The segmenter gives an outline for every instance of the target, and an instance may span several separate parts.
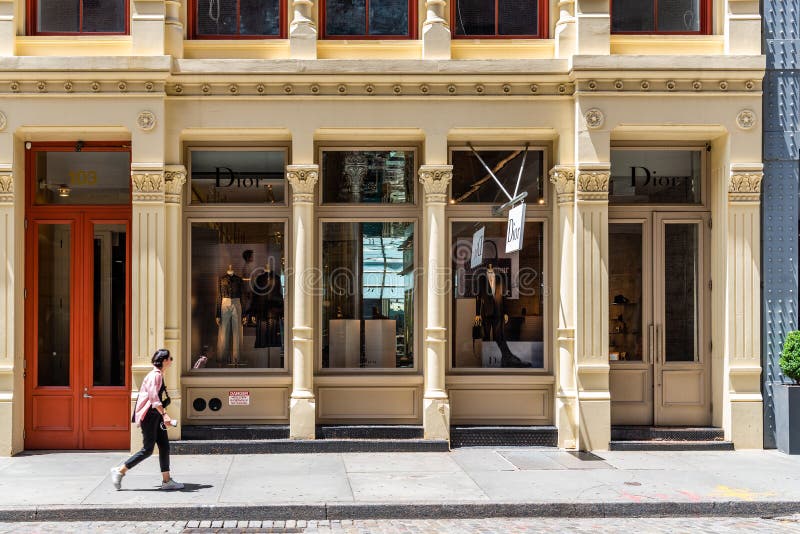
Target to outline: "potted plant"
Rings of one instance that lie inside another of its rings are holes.
[[[776,420],[776,437],[778,449],[787,454],[800,454],[800,331],[792,331],[786,337],[779,362],[780,367],[784,376],[792,380],[794,384],[774,384],[773,391]]]

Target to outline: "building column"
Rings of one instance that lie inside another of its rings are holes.
[[[22,417],[15,417],[15,413],[22,415],[24,399],[24,391],[23,370],[18,370],[15,376],[15,360],[22,363],[23,357],[15,358],[16,330],[15,325],[22,320],[22,307],[16,305],[15,277],[24,278],[15,267],[20,264],[15,257],[18,245],[15,206],[16,198],[12,164],[0,164],[0,265],[4,266],[0,274],[0,313],[5,319],[0,322],[0,456],[9,456],[22,449],[21,441],[24,424]]]
[[[573,0],[574,5],[573,9],[575,22],[575,36],[574,55],[608,55],[610,51],[610,0]],[[570,57],[567,55],[558,57]]]
[[[568,449],[578,448],[578,431],[579,419],[575,359],[575,170],[573,166],[556,166],[550,172],[550,179],[555,188],[557,197],[556,224],[556,246],[554,250],[558,267],[556,306],[558,318],[556,348],[557,359],[555,366],[556,380],[555,403],[555,422],[558,429],[558,447]]]
[[[579,166],[576,174],[575,235],[575,338],[578,407],[578,447],[582,450],[607,450],[610,439],[610,405],[608,345],[608,187],[610,176],[610,165],[593,164],[592,168]]]
[[[763,167],[761,163],[732,165],[728,189],[727,223],[726,326],[726,347],[723,422],[726,439],[732,441],[737,449],[753,448],[758,449],[763,448],[763,411],[761,389],[761,334],[760,245],[760,198]]]
[[[423,59],[451,59],[451,33],[444,16],[446,4],[446,0],[426,0],[426,18],[423,23],[422,34],[422,55]]]
[[[576,33],[575,0],[562,0],[558,2],[559,14],[559,18],[555,26],[554,36],[555,44],[555,57],[562,59],[569,59],[574,54],[577,38]]]
[[[165,51],[165,30],[166,8],[164,0],[132,0],[131,5],[131,11],[130,30],[132,46],[132,54],[145,56],[164,55]]]
[[[15,43],[17,30],[16,25],[17,21],[15,16],[16,2],[13,0],[0,0],[0,56],[11,56],[15,55]]]
[[[317,59],[317,29],[312,17],[313,0],[291,0],[293,11],[289,32],[289,57],[292,59]]]
[[[175,59],[183,58],[184,26],[181,17],[181,0],[165,0],[165,46],[164,55],[170,55]]]
[[[131,310],[132,391],[131,406],[133,411],[137,393],[146,374],[152,369],[151,358],[156,349],[164,347],[165,315],[165,198],[164,166],[153,163],[131,163],[131,174],[133,194],[132,200],[131,257],[131,285],[132,289]],[[131,439],[131,449],[141,448],[141,433],[132,426]]]
[[[166,266],[165,273],[164,348],[168,349],[174,360],[171,371],[166,376],[168,391],[172,401],[169,411],[174,418],[180,418],[182,413],[181,376],[183,367],[182,360],[183,353],[181,341],[181,318],[183,287],[185,287],[186,274],[183,268],[182,245],[182,197],[183,187],[186,182],[186,168],[182,165],[166,165],[164,174],[165,202],[165,258]],[[181,426],[168,428],[170,438],[180,439]]]
[[[426,261],[423,278],[427,281],[426,293],[427,297],[426,310],[427,323],[425,327],[424,346],[424,369],[423,422],[424,439],[449,440],[450,422],[450,409],[448,396],[445,387],[447,329],[445,325],[445,311],[448,304],[448,271],[445,210],[448,186],[452,179],[452,165],[422,165],[419,170],[419,179],[424,189],[425,208],[423,242]]]
[[[292,333],[292,354],[293,386],[290,403],[290,439],[315,439],[316,407],[313,385],[314,357],[314,337],[312,328],[314,311],[314,243],[314,189],[318,180],[319,170],[318,165],[288,165],[287,170],[287,177],[292,189],[292,224],[294,251],[292,285],[292,304],[293,310]]]
[[[725,41],[725,53],[735,55],[760,55],[762,46],[761,33],[762,29],[760,11],[760,0],[726,0],[725,5],[724,31]]]

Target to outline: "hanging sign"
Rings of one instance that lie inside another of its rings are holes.
[[[476,267],[482,264],[483,260],[483,251],[485,226],[483,226],[473,234],[471,259],[470,262],[470,267],[474,269]]]
[[[521,203],[509,210],[508,218],[505,253],[511,253],[521,250],[523,241],[523,235],[526,207],[526,203]]]

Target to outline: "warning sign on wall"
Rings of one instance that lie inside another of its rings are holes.
[[[250,402],[250,395],[249,391],[243,390],[236,390],[234,391],[229,391],[228,402],[230,406],[249,406]]]

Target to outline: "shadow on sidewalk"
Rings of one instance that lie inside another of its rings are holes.
[[[160,492],[162,491],[170,493],[185,493],[196,492],[203,489],[213,488],[213,485],[206,484],[184,483],[184,488],[179,490],[161,490],[159,486],[148,488],[123,488],[117,491],[123,492],[127,491],[140,492]]]

